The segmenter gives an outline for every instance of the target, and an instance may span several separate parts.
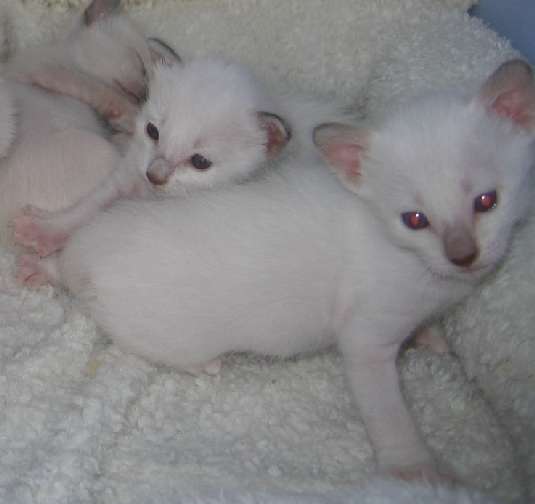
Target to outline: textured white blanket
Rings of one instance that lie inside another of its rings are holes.
[[[328,502],[467,502],[478,497],[424,487],[376,482],[367,487],[373,473],[372,452],[343,380],[338,355],[331,353],[289,362],[271,361],[240,355],[227,357],[220,377],[190,377],[123,353],[99,334],[92,322],[80,314],[69,297],[48,287],[35,292],[19,288],[13,280],[14,258],[6,250],[0,253],[0,503],[25,503]],[[452,6],[469,2],[425,0],[201,0],[159,1],[132,7],[132,14],[152,33],[170,41],[184,57],[215,52],[248,63],[271,85],[335,96],[372,114],[381,114],[391,103],[430,88],[460,82],[472,85],[513,53],[505,42]],[[495,313],[491,295],[473,299],[448,322],[448,335],[461,356],[433,355],[424,350],[409,350],[400,363],[407,399],[428,443],[443,466],[452,467],[465,483],[509,502],[521,502],[528,486],[523,473],[533,459],[534,432],[527,427],[535,402],[529,388],[533,379],[528,361],[500,375],[501,388],[491,380],[497,366],[520,352],[514,343],[502,348],[499,335],[517,341],[509,332],[514,328],[525,345],[520,353],[533,355],[535,322],[525,302],[522,312],[516,311],[515,283],[534,262],[518,251],[500,278],[483,292],[501,292],[521,322],[514,326],[506,313],[490,330],[484,322],[489,312]],[[57,29],[66,15],[39,2],[9,1],[10,10],[15,13],[20,44],[34,43]],[[496,345],[471,346],[467,333],[478,334],[486,328]],[[513,432],[518,447],[501,423],[517,411],[522,421]],[[529,246],[529,227],[514,246],[517,251]],[[531,399],[531,410],[507,400],[503,397]],[[471,377],[483,378],[484,397],[477,380],[468,380],[462,366],[467,366]],[[487,404],[489,398],[505,416],[499,419]],[[521,290],[529,300],[530,284]]]

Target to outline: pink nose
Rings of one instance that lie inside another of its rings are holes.
[[[151,184],[159,186],[164,185],[168,182],[175,169],[166,159],[162,158],[154,159],[148,168],[147,167],[146,176]]]
[[[473,252],[465,256],[459,257],[449,257],[449,260],[454,264],[461,267],[467,267],[471,265],[475,260],[477,258],[478,254],[477,250],[474,250]]]
[[[168,176],[167,178],[158,173],[154,173],[150,171],[147,172],[147,177],[150,182],[154,185],[164,185],[168,180]]]
[[[468,229],[462,226],[458,226],[447,231],[443,238],[445,252],[448,259],[452,264],[461,267],[470,267],[479,255],[479,250],[472,232]]]

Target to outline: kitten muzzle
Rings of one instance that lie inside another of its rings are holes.
[[[466,268],[472,265],[479,255],[479,249],[475,239],[470,230],[465,227],[457,226],[457,227],[447,230],[443,237],[444,248],[446,256],[451,263],[459,267]]]
[[[147,178],[151,184],[159,186],[167,184],[175,171],[176,167],[171,165],[166,159],[162,158],[157,158],[153,160],[147,169],[146,174]]]

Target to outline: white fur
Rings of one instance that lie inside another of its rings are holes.
[[[124,158],[119,161],[110,177],[104,177],[98,187],[71,207],[47,215],[31,210],[15,220],[16,241],[33,248],[43,255],[47,255],[61,247],[67,236],[78,227],[91,219],[96,212],[122,196],[183,196],[195,190],[212,188],[248,179],[270,165],[270,161],[283,157],[318,160],[319,156],[312,143],[312,130],[319,122],[346,117],[334,104],[305,97],[286,95],[279,98],[270,96],[246,67],[218,59],[199,59],[183,64],[170,64],[156,65],[147,102],[136,119],[135,132],[128,144]],[[207,170],[198,170],[192,163],[192,156],[200,154],[212,164]],[[162,184],[151,185],[150,173],[162,173]],[[146,130],[149,124],[158,131],[158,139],[152,139]],[[270,143],[270,125],[282,135]],[[283,152],[289,140],[288,153]]]
[[[361,194],[380,219],[392,242],[417,254],[435,275],[455,278],[463,282],[467,280],[466,271],[452,264],[445,256],[443,238],[448,231],[464,225],[473,232],[481,252],[469,275],[479,279],[494,268],[503,256],[510,243],[510,234],[518,220],[526,214],[530,191],[527,181],[533,157],[532,136],[524,133],[505,120],[489,120],[489,112],[478,99],[469,101],[461,97],[442,95],[433,95],[400,108],[388,124],[371,142],[381,155],[376,158],[373,150],[368,157],[369,168],[364,169]],[[422,210],[431,222],[432,232],[410,231],[398,217],[403,211]],[[494,189],[498,190],[498,206],[488,213],[473,215],[474,197]],[[438,124],[432,129],[429,124]]]
[[[207,58],[194,60],[184,65],[161,66],[156,69],[154,78],[151,82],[149,99],[138,118],[133,149],[142,154],[128,166],[139,169],[144,178],[148,167],[155,158],[162,158],[168,163],[176,166],[169,182],[162,187],[163,192],[170,195],[179,195],[191,189],[205,188],[246,179],[264,165],[270,156],[266,150],[267,136],[255,115],[260,111],[279,115],[289,128],[290,140],[289,150],[294,157],[310,157],[318,156],[312,144],[312,129],[321,122],[348,119],[334,103],[298,95],[272,96],[245,66],[219,59]],[[201,172],[192,168],[189,160],[194,153],[200,153],[213,163],[212,168]],[[150,121],[160,128],[160,141],[156,144],[146,135],[146,126]]]
[[[416,328],[468,294],[501,259],[507,247],[514,224],[523,216],[529,195],[525,188],[533,157],[531,136],[489,113],[482,101],[443,96],[421,101],[396,114],[369,136],[359,184],[351,187],[359,197],[346,190],[320,163],[289,162],[282,171],[247,185],[201,195],[191,200],[121,202],[74,235],[57,261],[53,257],[40,264],[78,296],[89,313],[116,342],[136,354],[186,370],[200,366],[231,350],[283,356],[312,351],[336,343],[343,354],[348,378],[381,467],[402,476],[433,473],[432,463],[401,398],[394,361],[400,345]],[[491,213],[476,217],[473,224],[481,254],[470,267],[462,268],[447,262],[440,244],[443,221],[455,226],[464,211],[472,215],[473,196],[489,189],[488,184],[499,189],[499,205]],[[411,231],[400,224],[400,214],[417,204],[427,211],[438,230]]]
[[[266,160],[266,135],[258,123],[255,113],[262,111],[275,113],[274,102],[245,67],[215,59],[192,60],[185,65],[159,66],[150,87],[149,99],[138,118],[134,142],[142,157],[135,160],[129,168],[140,170],[143,178],[151,162],[156,158],[162,158],[175,168],[170,180],[163,188],[166,193],[183,195],[184,189],[208,187],[247,176]],[[213,162],[212,167],[205,171],[197,171],[188,161],[196,152]],[[156,143],[148,137],[145,130],[149,120],[160,129],[160,140]]]
[[[16,136],[8,157],[0,160],[0,235],[6,240],[6,224],[23,205],[30,204],[49,210],[59,209],[76,201],[112,169],[119,157],[116,147],[111,143],[110,134],[89,106],[65,96],[55,95],[22,82],[25,76],[31,76],[55,65],[74,71],[82,71],[103,79],[103,84],[112,86],[114,80],[122,81],[124,87],[133,89],[145,84],[142,61],[150,68],[148,47],[144,37],[127,19],[113,16],[86,26],[78,25],[66,39],[19,51],[4,67],[5,80],[0,83],[0,98],[11,95],[12,101],[0,110],[0,139],[4,148],[12,138],[10,132],[14,129],[12,108],[16,105]]]

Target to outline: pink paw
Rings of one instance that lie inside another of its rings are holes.
[[[444,331],[441,326],[435,325],[425,327],[418,330],[413,339],[414,345],[418,347],[427,347],[433,352],[439,354],[446,354],[450,352],[450,350],[444,334]]]
[[[49,277],[46,271],[41,266],[40,262],[41,260],[39,256],[35,254],[24,255],[19,258],[17,264],[17,271],[16,278],[19,283],[28,287],[38,287],[49,282]]]
[[[193,365],[185,367],[184,370],[187,373],[196,376],[198,376],[204,373],[208,374],[210,376],[215,376],[219,374],[221,370],[222,364],[221,359],[217,358],[203,364]]]
[[[31,206],[26,206],[13,222],[15,242],[35,250],[41,257],[45,257],[62,248],[69,234],[63,232],[59,232],[54,229],[47,220],[48,213],[44,211]]]

